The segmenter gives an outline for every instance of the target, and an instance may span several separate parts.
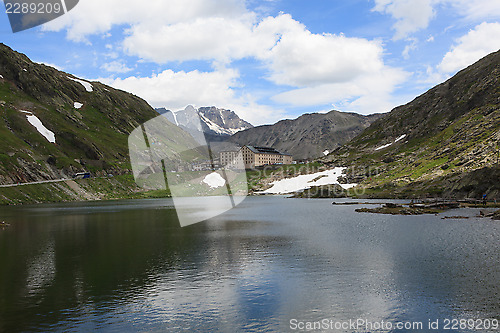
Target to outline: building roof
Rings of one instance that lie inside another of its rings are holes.
[[[292,156],[289,154],[283,153],[273,148],[269,147],[265,147],[247,146],[249,145],[245,146],[250,149],[253,153],[260,154],[270,154],[281,155]]]

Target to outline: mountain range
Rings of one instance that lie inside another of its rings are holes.
[[[164,108],[157,108],[156,111],[166,117],[169,121],[194,135],[196,131],[203,131],[207,140],[219,142],[227,141],[242,146],[246,145],[270,147],[291,154],[295,160],[304,160],[317,158],[327,154],[356,136],[382,115],[378,114],[366,116],[354,113],[331,111],[325,114],[319,113],[305,114],[295,119],[283,120],[271,125],[254,126],[238,117],[233,111],[211,107],[202,107],[198,109],[188,105],[184,110],[173,112]]]
[[[255,127],[238,117],[233,111],[211,107],[195,108],[191,106],[176,112],[153,108],[141,98],[97,82],[91,82],[42,64],[34,63],[24,55],[12,50],[4,44],[0,44],[0,178],[0,185],[32,182],[71,177],[76,172],[88,171],[97,176],[128,176],[127,182],[102,185],[94,191],[95,196],[66,196],[73,190],[66,186],[52,187],[35,200],[18,189],[16,202],[43,202],[49,194],[53,200],[68,200],[76,198],[100,198],[99,193],[106,185],[112,193],[121,186],[124,193],[137,190],[132,177],[127,138],[131,132],[149,120],[162,116],[166,118],[166,131],[173,134],[171,144],[179,150],[197,145],[188,133],[192,126],[201,127],[207,139],[214,141],[226,141],[242,145],[268,146],[293,154],[295,159],[310,159],[320,157],[317,161],[326,165],[351,166],[344,181],[361,183],[367,196],[403,197],[422,196],[477,197],[485,194],[492,198],[500,196],[500,110],[500,52],[492,53],[405,105],[398,107],[386,114],[365,116],[335,111],[324,114],[305,114],[294,120],[282,120],[275,124]],[[9,202],[12,193],[0,194],[0,201]]]
[[[0,44],[0,123],[1,147],[0,184],[23,183],[66,178],[78,172],[89,171],[96,175],[112,175],[129,174],[131,169],[128,153],[128,136],[133,129],[161,114],[173,124],[169,130],[178,132],[177,137],[186,141],[186,131],[200,125],[208,141],[227,141],[241,145],[251,144],[261,146],[269,146],[292,153],[298,159],[321,156],[327,150],[332,150],[359,132],[378,116],[364,116],[333,111],[327,114],[312,114],[304,115],[295,120],[285,120],[272,125],[254,127],[230,110],[213,107],[201,107],[197,109],[191,106],[175,112],[164,109],[154,109],[140,98],[97,82],[91,82],[42,64],[34,63],[28,57]]]

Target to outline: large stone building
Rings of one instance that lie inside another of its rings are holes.
[[[249,169],[261,166],[280,164],[292,164],[292,156],[288,154],[280,152],[274,148],[264,147],[244,146],[238,151],[226,151],[220,152],[220,161],[222,165],[229,167],[235,167],[238,163],[237,159],[239,154],[243,160],[246,169]]]

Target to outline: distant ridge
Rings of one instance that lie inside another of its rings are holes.
[[[273,125],[269,125],[259,126],[241,131],[233,135],[229,140],[240,145],[247,145],[271,147],[292,154],[295,160],[314,159],[332,151],[356,136],[366,128],[374,121],[384,116],[380,114],[365,116],[354,113],[350,113],[335,111],[330,111],[329,113],[323,114],[315,113],[302,115],[296,119],[290,120],[282,120]]]

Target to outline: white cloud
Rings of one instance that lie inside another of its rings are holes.
[[[488,23],[484,22],[476,27],[467,34],[458,39],[456,44],[451,49],[444,57],[438,68],[442,72],[447,73],[451,73],[464,68],[472,64],[483,57],[492,52],[498,51],[500,48],[500,23]]]
[[[431,19],[436,15],[433,5],[436,1],[430,0],[375,0],[375,6],[373,10],[391,15],[396,21],[392,28],[396,31],[394,39],[398,40],[404,38],[421,29],[427,28]]]
[[[240,73],[231,69],[222,69],[217,71],[209,72],[192,71],[188,72],[167,70],[149,77],[129,77],[125,79],[99,79],[103,82],[115,88],[124,90],[135,94],[143,98],[154,107],[165,107],[172,110],[183,109],[186,105],[203,106],[217,106],[234,110],[239,116],[253,124],[260,124],[274,122],[283,117],[284,111],[260,105],[250,96],[236,96],[233,88],[239,85],[237,81]]]
[[[373,10],[390,15],[396,20],[393,26],[395,32],[394,39],[399,40],[409,36],[413,33],[428,27],[431,20],[436,17],[439,7],[444,10],[451,10],[459,16],[471,21],[481,21],[500,17],[500,1],[490,0],[374,0],[375,4]]]
[[[252,31],[254,15],[246,15],[235,18],[214,17],[198,18],[192,21],[169,25],[154,26],[146,25],[136,25],[128,30],[128,34],[123,43],[125,50],[130,54],[159,63],[165,63],[169,61],[204,60],[215,60],[227,62],[232,59],[239,59],[253,54],[255,49],[262,47],[258,42]]]
[[[312,86],[329,83],[348,82],[359,76],[379,70],[384,67],[382,58],[383,48],[379,42],[358,38],[348,38],[343,35],[321,34],[314,34],[307,30],[304,26],[286,14],[276,18],[269,18],[261,24],[268,29],[274,25],[277,31],[281,31],[279,41],[269,50],[264,53],[262,57],[268,65],[270,72],[269,79],[278,84],[300,87]]]
[[[268,79],[277,84],[300,87],[337,82],[347,82],[358,76],[377,71],[384,67],[383,57],[383,48],[380,42],[357,38],[349,38],[343,35],[321,34],[314,34],[307,30],[305,26],[295,20],[289,14],[283,14],[276,17],[268,17],[257,23],[253,15],[245,15],[238,18],[201,18],[191,22],[153,28],[137,26],[129,30],[129,35],[124,42],[124,46],[128,53],[160,63],[171,61],[204,60],[221,62],[227,64],[232,60],[253,57],[263,62],[269,72]]]
[[[335,103],[336,108],[346,111],[353,111],[365,114],[387,112],[403,101],[393,99],[392,92],[396,87],[407,79],[409,74],[399,69],[385,67],[368,75],[361,76],[347,83],[336,83],[324,84],[319,86],[302,88],[289,91],[275,96],[274,100],[281,103],[286,103],[298,106],[307,106],[331,103]]]
[[[410,52],[416,49],[417,48],[418,40],[419,39],[413,38],[409,38],[406,40],[410,43],[406,45],[404,51],[403,49],[402,55],[404,59],[409,59],[410,55]]]
[[[449,3],[454,7],[456,11],[466,18],[470,20],[479,21],[500,17],[500,1],[492,0],[440,0],[445,3]]]
[[[101,67],[103,69],[109,72],[118,73],[125,73],[129,72],[133,70],[133,68],[128,67],[123,63],[120,61],[111,61],[113,62],[103,64]]]
[[[121,25],[147,25],[153,28],[158,26],[191,21],[200,17],[234,17],[246,12],[244,0],[148,0],[147,3],[130,0],[86,0],[80,2],[75,8],[62,17],[46,24],[42,27],[48,31],[59,31],[67,28],[69,40],[82,41],[89,35],[108,32],[112,26]]]
[[[426,87],[429,85],[435,85],[447,80],[450,76],[472,64],[479,60],[485,56],[500,49],[500,23],[488,23],[484,22],[470,31],[465,35],[457,39],[456,42],[445,55],[440,63],[436,66],[427,66],[425,73],[419,73],[417,83],[422,84]]]
[[[276,102],[296,106],[311,106],[329,104],[334,104],[344,111],[356,111],[364,114],[390,111],[396,104],[391,95],[398,85],[407,80],[408,74],[402,70],[385,65],[383,59],[384,50],[380,41],[371,41],[360,38],[349,38],[343,35],[321,34],[314,34],[307,30],[305,26],[294,20],[288,15],[281,15],[275,18],[268,18],[259,24],[258,30],[274,33],[279,37],[272,48],[259,54],[268,67],[270,80],[277,84],[293,86],[298,88],[279,94],[272,99]]]
[[[430,86],[434,86],[443,82],[449,78],[449,75],[438,71],[434,67],[427,65],[426,68],[425,73],[420,72],[416,74],[418,77],[416,82],[421,85],[422,85],[422,89],[428,88]]]
[[[116,88],[131,92],[145,99],[154,107],[163,107],[167,106],[173,109],[179,109],[189,104],[204,105],[220,105],[224,102],[233,98],[233,92],[230,88],[234,86],[239,75],[237,71],[229,69],[223,72],[219,71],[209,72],[201,72],[197,70],[189,72],[167,70],[149,77],[137,77],[133,76],[123,79],[118,78],[113,80],[105,79],[102,81]]]
[[[132,77],[111,82],[113,86],[135,93],[157,107],[182,108],[189,103],[200,106],[213,105],[234,109],[251,122],[260,123],[275,119],[283,112],[259,104],[251,95],[235,97],[233,88],[238,84],[239,76],[236,71],[227,69],[233,60],[252,57],[260,61],[267,72],[266,78],[276,84],[300,88],[276,96],[274,100],[284,104],[297,106],[304,105],[332,104],[348,98],[350,102],[343,105],[349,109],[367,113],[388,111],[393,105],[391,94],[397,85],[407,77],[403,71],[385,65],[383,59],[384,50],[380,41],[329,34],[313,34],[302,24],[287,14],[264,18],[259,22],[253,13],[242,13],[233,17],[200,17],[191,21],[154,26],[147,24],[137,24],[128,29],[123,45],[127,53],[159,63],[174,61],[204,60],[223,65],[223,70],[208,73],[167,71],[145,78]],[[374,84],[376,88],[370,87],[369,82]]]
[[[155,63],[182,62],[193,60],[203,60],[223,68],[212,72],[174,72],[170,70],[148,77],[131,77],[110,82],[114,86],[137,94],[155,106],[181,108],[188,104],[194,104],[199,106],[216,105],[244,113],[246,118],[257,123],[266,121],[284,112],[260,105],[252,95],[236,96],[234,88],[239,84],[240,77],[237,71],[230,69],[233,61],[248,58],[256,59],[266,72],[266,79],[278,85],[291,86],[298,89],[276,96],[274,101],[294,105],[333,104],[348,98],[350,102],[345,106],[366,113],[385,111],[392,105],[391,93],[407,76],[402,70],[387,66],[384,62],[384,49],[381,41],[349,37],[342,35],[312,33],[302,24],[287,14],[259,19],[257,14],[246,9],[244,0],[151,0],[145,4],[127,0],[86,0],[65,16],[46,25],[45,30],[57,30],[66,29],[71,40],[84,40],[88,35],[106,32],[116,25],[123,25],[125,37],[119,50]],[[424,5],[415,6],[412,2],[393,4],[387,0],[380,0],[381,10],[386,10],[402,20],[409,15],[411,25],[401,21],[399,29],[407,32],[426,24],[433,14],[432,8],[421,14]],[[122,63],[115,61],[103,65],[103,69],[113,72],[125,72],[130,69]],[[369,87],[370,82],[378,87]]]
[[[249,122],[254,125],[272,124],[282,119],[287,118],[296,118],[287,115],[286,111],[282,109],[260,104],[256,102],[253,96],[247,95],[234,101],[227,103],[225,107],[226,109],[230,109],[237,113],[241,118]]]

